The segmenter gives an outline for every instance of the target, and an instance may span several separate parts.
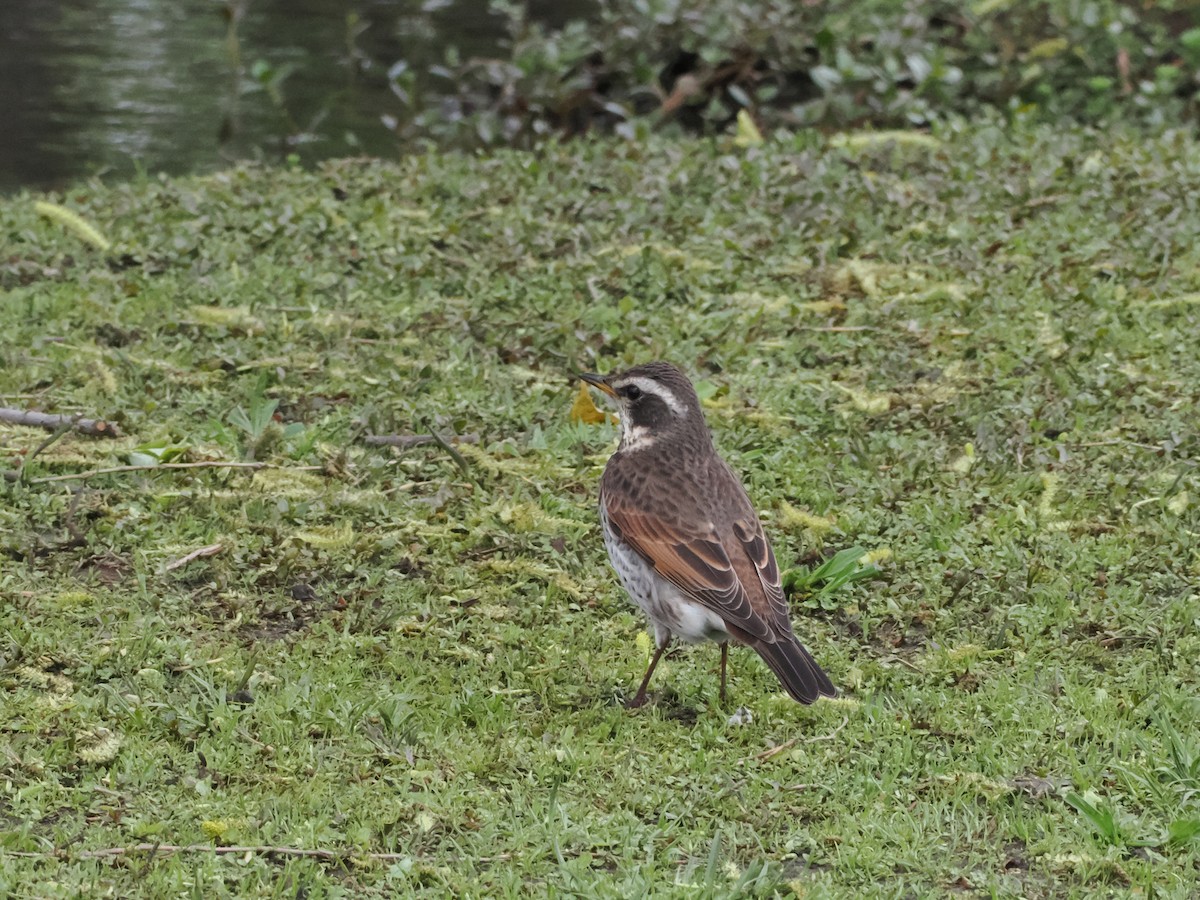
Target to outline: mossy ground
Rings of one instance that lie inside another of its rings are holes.
[[[721,142],[578,143],[527,153],[328,163],[313,172],[239,169],[211,177],[82,187],[52,200],[78,212],[115,243],[103,254],[17,196],[0,204],[0,402],[108,417],[129,435],[115,442],[68,435],[33,456],[46,433],[3,425],[0,463],[24,474],[0,487],[3,721],[0,725],[0,892],[14,896],[673,895],[927,896],[1193,895],[1200,872],[1200,700],[1200,478],[1196,470],[1200,413],[1200,145],[1181,135],[946,126],[932,140],[901,144],[795,137],[748,149]],[[593,502],[613,428],[572,424],[570,372],[669,358],[698,378],[718,445],[744,477],[785,567],[857,544],[886,557],[884,579],[851,584],[818,610],[796,597],[797,629],[845,694],[807,709],[788,700],[752,653],[734,653],[731,709],[717,707],[714,647],[677,651],[657,673],[650,707],[625,711],[648,648],[604,558]],[[335,850],[335,859],[199,852],[90,858],[88,852],[143,843],[271,846]],[[72,481],[43,479],[177,454],[177,461],[262,461],[278,468],[123,471]],[[466,469],[437,443],[401,451],[363,444],[364,433],[426,433],[478,435],[456,446]],[[170,563],[211,544],[220,548],[173,569]],[[750,724],[730,724],[736,704],[753,711]]]

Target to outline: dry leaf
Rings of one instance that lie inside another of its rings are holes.
[[[168,572],[182,567],[198,559],[214,556],[220,553],[224,550],[224,545],[218,543],[202,547],[172,561],[166,564],[164,568],[164,572]]]
[[[735,145],[741,148],[745,148],[762,145],[765,139],[753,118],[747,110],[743,108],[738,112],[736,120],[736,135],[734,139]]]
[[[110,249],[110,242],[94,227],[73,211],[58,205],[43,201],[36,201],[33,208],[40,215],[64,227],[81,240],[103,251]]]
[[[599,424],[612,419],[610,415],[601,411],[595,406],[588,385],[581,383],[570,412],[570,419],[573,423],[594,424]]]

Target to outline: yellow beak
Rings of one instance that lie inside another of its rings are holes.
[[[611,397],[615,397],[616,393],[603,376],[593,373],[578,373],[578,378],[590,385],[600,390]]]

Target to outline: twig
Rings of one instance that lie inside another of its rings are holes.
[[[15,474],[16,478],[10,478],[10,480],[24,481],[28,464],[41,453],[59,440],[71,430],[78,418],[61,422],[51,435],[46,438],[25,456]]]
[[[854,333],[881,330],[873,326],[797,326],[798,330],[814,332],[835,333]]]
[[[202,844],[180,845],[143,843],[127,847],[111,847],[93,850],[81,850],[73,853],[64,848],[44,851],[0,851],[4,855],[29,858],[92,859],[121,857],[137,853],[161,854],[166,855],[180,853],[212,853],[218,855],[256,854],[316,858],[326,860],[367,859],[385,861],[397,861],[411,858],[412,854],[393,852],[368,852],[340,851],[322,848],[306,848],[254,845],[244,846],[218,846]],[[509,861],[512,857],[512,853],[504,853],[486,857],[475,857],[474,861],[484,863]]]
[[[0,421],[12,424],[55,430],[66,424],[71,429],[94,437],[117,438],[124,436],[119,428],[114,424],[102,419],[92,419],[84,418],[80,415],[53,414],[34,411],[0,407]]]
[[[72,492],[72,497],[64,516],[64,524],[71,537],[71,541],[65,544],[63,549],[67,546],[86,546],[86,534],[79,527],[75,520],[76,513],[87,490],[84,486]]]
[[[474,481],[474,474],[471,469],[465,458],[442,437],[437,432],[428,421],[423,420],[422,424],[429,428],[431,437],[443,450],[447,452],[469,480]]]
[[[164,566],[163,572],[169,572],[182,567],[198,559],[214,556],[220,553],[225,549],[223,544],[219,543],[215,543],[192,551],[183,556],[171,561]]]
[[[1143,506],[1161,501],[1166,499],[1166,495],[1156,496],[1146,498],[1131,505],[1130,510],[1131,511],[1141,508]]]
[[[1127,446],[1154,451],[1161,451],[1165,448],[1161,445],[1154,445],[1137,442],[1125,439],[1116,439],[1112,440],[1088,441],[1080,442],[1068,441],[1062,442],[1068,446],[1084,448],[1108,446]]]
[[[768,760],[802,742],[807,744],[831,740],[848,724],[848,717],[844,717],[840,725],[828,734],[807,738],[797,737],[768,749],[745,759]]]
[[[921,672],[922,669],[909,661],[897,655],[892,655],[890,656],[881,658],[880,662],[885,663],[894,662],[906,667],[915,672]]]
[[[82,472],[31,479],[29,483],[35,484],[76,480],[84,480],[103,475],[130,472],[193,469],[285,469],[289,471],[322,471],[324,466],[285,466],[269,463],[253,462],[202,461],[186,463],[165,463],[154,465],[130,465],[109,467]]]
[[[376,446],[393,446],[404,449],[438,443],[437,439],[431,434],[392,434],[382,435],[368,434],[362,437],[363,443]],[[479,443],[480,435],[476,433],[461,435],[455,435],[450,439],[450,443]]]

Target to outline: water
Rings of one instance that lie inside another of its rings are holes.
[[[305,160],[344,155],[396,156],[404,147],[383,122],[387,116],[403,119],[407,108],[389,87],[387,69],[400,60],[419,72],[442,59],[446,46],[455,45],[464,56],[502,53],[504,20],[488,12],[487,0],[379,0],[232,0],[0,0],[0,191],[60,188],[89,176],[123,177],[140,170],[173,174],[210,170],[244,158],[282,159],[293,153]],[[544,0],[529,12],[552,25],[587,6],[579,0]]]

